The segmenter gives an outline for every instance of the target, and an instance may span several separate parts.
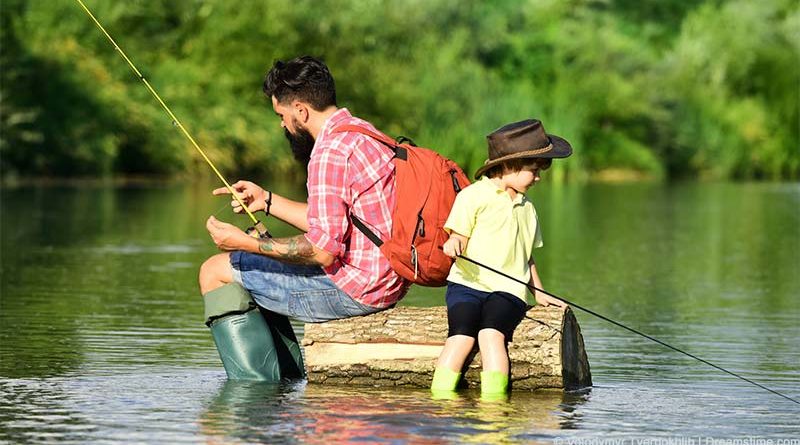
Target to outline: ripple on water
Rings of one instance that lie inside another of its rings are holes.
[[[151,441],[154,437],[175,442],[191,442],[201,438],[225,442],[310,443],[329,443],[333,440],[380,442],[397,440],[414,443],[444,443],[474,441],[481,443],[550,437],[575,416],[566,412],[562,404],[575,405],[561,393],[519,394],[506,401],[481,401],[476,392],[462,394],[451,400],[434,400],[426,390],[397,390],[308,386],[304,383],[272,385],[268,384],[225,381],[223,371],[216,369],[205,371],[118,374],[106,376],[40,379],[0,379],[0,389],[4,402],[0,411],[7,440],[38,441],[46,434],[59,441],[91,440]]]
[[[202,248],[200,245],[175,244],[142,245],[132,244],[120,244],[116,245],[105,245],[86,249],[86,252],[94,254],[105,255],[109,254],[126,255],[157,254],[191,253],[196,252]]]
[[[179,229],[163,214],[163,193],[155,190],[152,202],[129,196],[124,199],[142,212],[80,213],[65,199],[48,199],[36,212],[55,216],[49,224],[7,222],[11,216],[27,214],[30,200],[0,200],[4,244],[0,303],[0,443],[187,442],[262,443],[551,443],[558,439],[632,439],[675,438],[681,436],[725,438],[798,438],[797,405],[578,311],[595,384],[590,391],[563,394],[515,393],[509,401],[483,402],[475,391],[461,393],[452,400],[433,400],[428,391],[227,382],[208,331],[202,323],[202,304],[197,291],[197,267],[214,252],[201,223],[194,234]],[[705,184],[649,185],[643,194],[641,184],[611,186],[569,185],[534,191],[548,246],[537,257],[545,284],[580,304],[793,397],[800,398],[800,310],[796,300],[800,292],[800,212],[800,185]],[[426,288],[407,300],[408,304],[430,304]],[[95,202],[94,190],[74,192],[84,202]]]

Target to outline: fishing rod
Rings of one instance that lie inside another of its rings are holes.
[[[547,291],[540,289],[529,283],[526,283],[500,271],[459,254],[457,257],[484,268],[523,285],[534,291],[540,292],[557,299],[608,322],[653,341],[672,350],[685,355],[701,362],[721,371],[758,387],[800,405],[800,401],[765,386],[724,368],[692,354],[670,345],[658,339],[622,324],[598,313],[570,301]]]
[[[152,95],[171,118],[173,124],[179,128],[184,135],[191,143],[200,154],[233,197],[241,206],[252,221],[254,225],[246,230],[248,234],[256,238],[272,238],[265,225],[259,221],[244,203],[235,191],[195,140],[171,110],[166,104],[144,76],[84,3],[82,0],[76,0],[86,13],[125,60],[135,74],[143,83]]]

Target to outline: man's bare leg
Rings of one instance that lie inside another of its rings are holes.
[[[283,377],[303,377],[302,357],[297,363],[292,355],[284,360],[288,363],[283,367],[276,349],[275,340],[272,330],[259,310],[255,310],[250,293],[240,285],[233,282],[233,276],[230,260],[230,253],[217,253],[202,264],[199,274],[200,289],[204,300],[206,316],[215,343],[229,379],[256,380],[274,382],[280,381],[282,376],[282,368],[291,365],[291,370]],[[301,357],[299,347],[295,340],[293,344],[296,348],[297,357]],[[281,343],[282,349],[287,348]]]
[[[229,283],[233,282],[233,277],[230,260],[230,253],[226,252],[217,254],[211,257],[202,264],[199,274],[199,282],[201,294],[205,294],[211,291],[219,288]]]

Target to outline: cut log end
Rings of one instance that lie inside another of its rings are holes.
[[[303,342],[308,379],[310,383],[352,385],[429,387],[437,359],[447,337],[447,317],[445,307],[421,308],[399,307],[366,316],[315,324],[306,324]],[[557,388],[570,390],[591,386],[591,374],[579,325],[571,309],[536,307],[528,311],[527,315],[514,332],[513,341],[508,347],[511,364],[511,385],[513,389],[528,389]],[[476,352],[462,381],[463,386],[478,387],[481,367],[480,354]]]

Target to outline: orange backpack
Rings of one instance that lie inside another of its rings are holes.
[[[345,125],[332,130],[336,132],[358,132],[385,144],[395,152],[393,160],[396,171],[395,183],[396,203],[392,213],[392,229],[389,239],[382,240],[356,217],[352,216],[353,224],[375,244],[389,261],[394,271],[404,278],[416,284],[434,287],[445,285],[453,259],[445,255],[441,247],[449,237],[443,228],[458,192],[471,183],[458,164],[432,150],[415,146],[413,141],[400,137],[397,142],[384,134],[353,125]]]

